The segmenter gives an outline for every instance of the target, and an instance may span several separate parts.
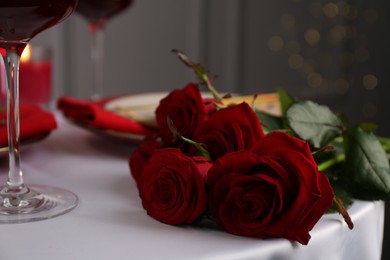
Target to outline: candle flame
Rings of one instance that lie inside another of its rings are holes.
[[[30,60],[31,52],[31,48],[29,44],[25,47],[25,48],[21,56],[21,62],[26,62]]]

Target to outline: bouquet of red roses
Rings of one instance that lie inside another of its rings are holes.
[[[136,148],[129,161],[132,175],[137,185],[142,204],[149,215],[161,222],[174,225],[191,224],[213,223],[218,227],[232,234],[262,238],[285,238],[307,244],[310,238],[309,232],[322,216],[335,204],[337,211],[341,212],[352,229],[352,223],[342,205],[342,200],[347,204],[351,197],[375,199],[382,199],[389,195],[390,177],[387,156],[379,142],[373,135],[360,128],[347,130],[343,122],[328,109],[311,102],[294,101],[284,91],[279,91],[282,115],[276,116],[254,110],[250,104],[244,102],[226,106],[223,101],[226,97],[220,97],[213,87],[207,75],[199,64],[193,63],[179,51],[179,58],[188,66],[192,68],[212,93],[213,97],[204,97],[197,84],[190,83],[182,89],[176,89],[161,100],[155,112],[158,132],[149,136]],[[367,159],[376,161],[370,165],[374,172],[373,185],[367,185],[370,177],[350,179],[351,170],[342,175],[332,175],[327,172],[347,162],[353,167],[349,156],[359,156],[361,162],[367,154],[365,148],[377,153]],[[383,183],[375,185],[375,177],[380,177]],[[345,142],[344,148],[340,153],[340,142]],[[361,145],[370,141],[369,149]]]

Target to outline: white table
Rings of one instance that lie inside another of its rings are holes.
[[[45,140],[25,148],[22,152],[22,166],[27,184],[45,184],[57,186],[71,190],[79,196],[80,202],[77,208],[65,215],[44,221],[20,224],[0,224],[0,260],[36,259],[44,260],[113,259],[119,260],[138,259],[167,259],[171,260],[200,259],[210,260],[235,259],[323,260],[379,260],[382,246],[384,211],[384,202],[365,202],[357,201],[349,211],[355,224],[355,229],[350,232],[338,214],[324,216],[311,232],[312,238],[307,247],[281,239],[263,240],[230,235],[220,231],[200,229],[189,227],[176,227],[163,224],[147,216],[141,205],[137,190],[129,172],[128,159],[134,147],[102,138],[76,126],[71,125],[58,115],[59,128]],[[7,168],[7,159],[0,159],[1,181],[5,181]]]

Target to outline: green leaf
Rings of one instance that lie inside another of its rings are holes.
[[[373,200],[389,198],[390,196],[390,170],[389,163],[386,152],[383,149],[377,137],[373,133],[364,131],[360,128],[355,128],[347,131],[344,136],[344,144],[346,157],[345,166],[345,175],[340,177],[349,185],[350,192],[358,199],[364,199]]]
[[[318,148],[326,145],[332,141],[335,138],[341,135],[344,128],[344,125],[337,115],[332,112],[327,106],[322,106],[310,101],[300,101],[291,105],[287,111],[286,115],[286,119],[289,126],[301,139],[308,141]]]
[[[284,89],[280,88],[277,91],[278,93],[281,106],[282,115],[286,115],[286,112],[289,107],[295,102],[297,101],[289,95],[288,94]]]
[[[260,111],[256,111],[257,116],[260,120],[262,127],[265,132],[270,132],[276,130],[283,129],[283,122],[281,117],[279,117]]]

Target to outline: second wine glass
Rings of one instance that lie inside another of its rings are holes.
[[[109,19],[131,6],[134,0],[79,0],[79,3],[76,12],[83,16],[89,22],[89,29],[92,35],[91,58],[93,67],[92,74],[92,90],[91,99],[94,100],[101,98],[103,94],[103,78],[104,40],[104,33],[106,24]]]

